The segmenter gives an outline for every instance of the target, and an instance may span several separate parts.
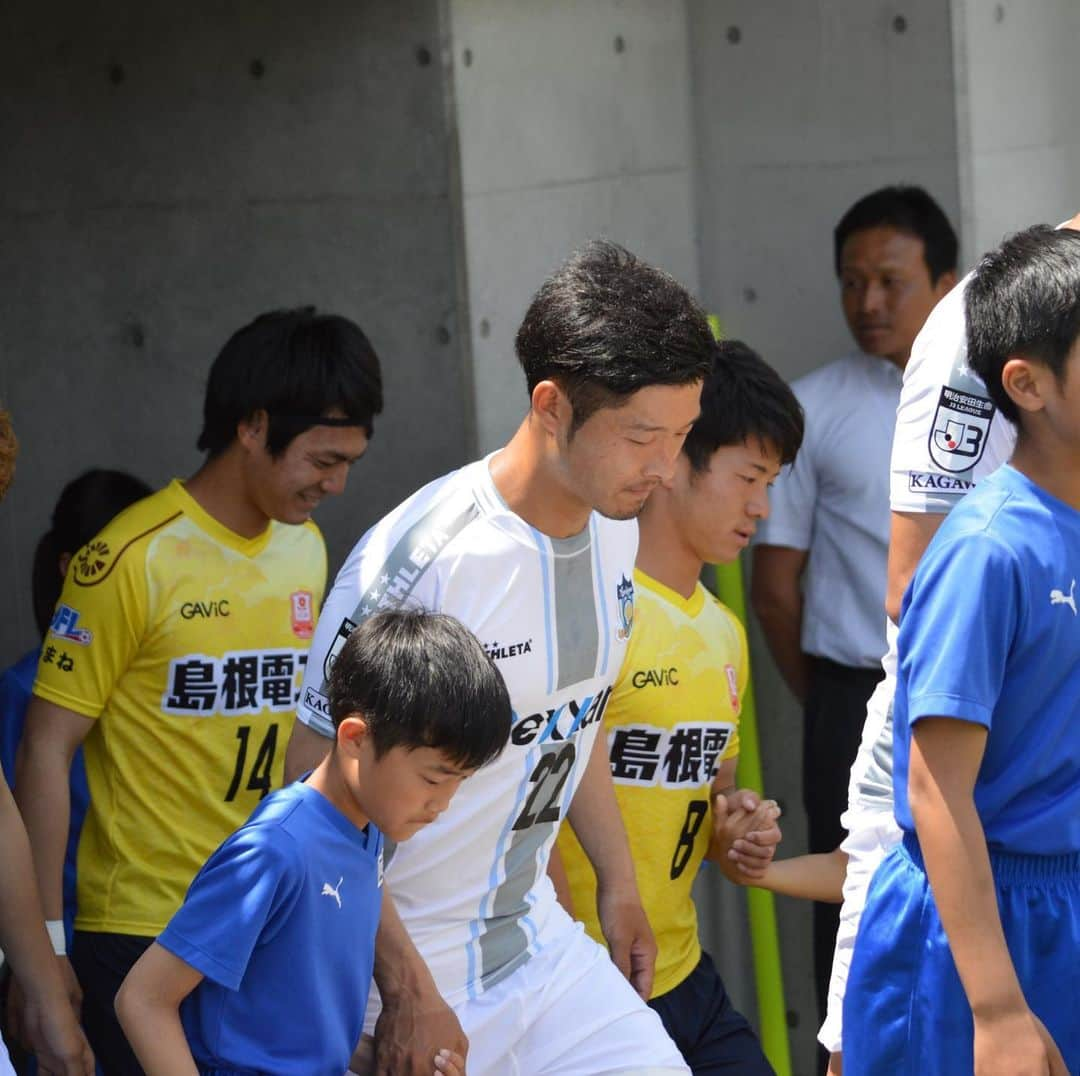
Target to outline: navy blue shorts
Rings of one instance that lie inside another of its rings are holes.
[[[676,988],[651,1000],[649,1004],[659,1015],[665,1027],[695,1076],[718,1074],[731,1076],[775,1076],[774,1070],[765,1057],[758,1039],[743,1016],[735,1010],[710,957],[705,952],[694,969]]]
[[[882,1073],[945,1076],[973,1071],[973,1019],[931,892],[916,839],[909,836],[883,860],[871,883],[855,946],[844,999],[843,1044],[844,1076],[877,1076]],[[1044,1023],[1060,1049],[1070,1073],[1080,1073],[1080,883],[1080,855],[1038,856],[992,853],[990,857],[1005,939],[1028,1005]]]

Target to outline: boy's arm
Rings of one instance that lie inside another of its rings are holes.
[[[42,1063],[42,1070],[72,1076],[89,1076],[94,1070],[94,1061],[89,1047],[79,1027],[45,929],[26,832],[6,782],[0,779],[0,857],[5,867],[0,873],[0,944],[22,986],[25,997],[23,1016],[26,1032]]]
[[[952,718],[929,717],[915,723],[912,733],[908,788],[910,806],[936,906],[974,1018],[975,1069],[981,1076],[1010,1075],[1020,1072],[1066,1072],[1057,1049],[1028,1007],[1005,942],[983,827],[975,806],[973,793],[989,730],[982,725]]]
[[[116,1013],[126,1036],[147,1076],[198,1076],[198,1071],[184,1033],[179,1014],[180,1004],[203,979],[203,975],[155,941],[137,961],[122,983],[115,1000]]]
[[[760,879],[744,879],[743,884],[756,886],[782,895],[828,903],[840,903],[843,899],[843,889],[847,864],[847,856],[839,847],[828,853],[809,854],[771,862]]]

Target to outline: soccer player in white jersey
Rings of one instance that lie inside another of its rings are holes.
[[[1015,427],[1000,417],[983,383],[968,366],[964,298],[970,273],[937,305],[915,341],[904,378],[893,441],[890,488],[891,522],[886,609],[889,649],[882,663],[886,675],[870,700],[862,740],[849,780],[849,807],[842,820],[848,834],[841,846],[848,858],[843,904],[830,984],[826,1019],[818,1038],[831,1053],[830,1076],[839,1076],[842,1070],[842,1007],[853,948],[871,877],[886,854],[902,836],[893,814],[892,757],[892,704],[896,680],[896,628],[902,596],[925,549],[946,516],[967,491],[1009,459],[1015,443]],[[1063,225],[1080,231],[1080,213]]]
[[[687,1072],[679,1053],[644,1000],[650,990],[656,945],[643,912],[605,753],[592,748],[633,627],[637,516],[650,492],[672,473],[684,439],[698,414],[702,382],[715,347],[702,311],[674,280],[611,243],[594,243],[568,260],[538,291],[517,334],[516,348],[530,392],[528,413],[506,448],[424,487],[368,532],[350,554],[331,591],[316,630],[286,770],[299,774],[326,753],[330,732],[323,684],[337,652],[356,623],[380,606],[414,603],[454,614],[482,640],[507,680],[515,716],[509,745],[499,760],[478,772],[441,817],[390,856],[387,866],[387,900],[377,945],[375,977],[383,1005],[376,1031],[379,1073],[430,1073],[435,1047],[456,1045],[443,1031],[456,1015],[468,1040],[469,1076]],[[612,958],[559,908],[545,870],[560,821],[567,816],[597,872],[599,918]],[[369,1003],[369,1030],[378,1015]]]

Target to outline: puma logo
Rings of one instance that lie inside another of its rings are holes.
[[[1077,613],[1077,608],[1074,595],[1076,581],[1074,577],[1071,583],[1070,589],[1067,596],[1062,590],[1055,588],[1051,590],[1050,597],[1050,601],[1051,605],[1064,604],[1069,606],[1076,617]]]
[[[340,910],[342,906],[340,895],[340,889],[344,876],[340,877],[336,887],[332,887],[329,883],[323,883],[321,895],[333,897],[336,902]]]

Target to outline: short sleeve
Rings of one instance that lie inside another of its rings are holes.
[[[383,525],[377,525],[353,549],[339,573],[323,607],[312,641],[296,714],[301,722],[327,738],[334,738],[334,728],[330,713],[326,686],[334,661],[354,628],[377,610],[405,604],[431,609],[438,609],[437,565],[421,559],[418,551],[401,548],[409,537],[407,533],[397,544],[389,545],[381,531]],[[407,588],[395,586],[402,579],[407,580]]]
[[[1001,691],[1006,665],[1025,603],[1023,578],[1012,550],[995,538],[978,533],[953,536],[942,542],[933,541],[917,570],[902,607],[898,641],[899,673],[907,701],[907,721],[910,726],[924,717],[949,717],[989,726]]]
[[[271,938],[296,902],[304,877],[304,869],[292,838],[276,826],[246,826],[232,835],[217,849],[196,876],[182,904],[158,939],[158,943],[209,979],[232,991],[238,989],[257,942]]]
[[[802,398],[802,394],[797,393],[806,411],[806,429],[803,442],[794,462],[779,473],[770,493],[768,517],[759,524],[754,544],[787,547],[800,550],[810,550],[813,531],[814,511],[818,496],[816,445],[812,402]]]
[[[735,715],[733,733],[723,754],[722,761],[737,757],[740,752],[741,745],[740,728],[742,715],[745,711],[747,692],[750,684],[748,647],[745,629],[740,620],[729,609],[728,613],[732,627],[732,634],[736,651],[733,657],[733,665],[735,670],[739,708]]]
[[[104,560],[94,573],[80,573],[80,566],[95,555],[93,542],[73,557],[50,628],[43,643],[33,690],[35,695],[95,720],[105,708],[117,682],[130,665],[140,645],[147,624],[147,587],[142,546],[115,553],[113,560]]]

